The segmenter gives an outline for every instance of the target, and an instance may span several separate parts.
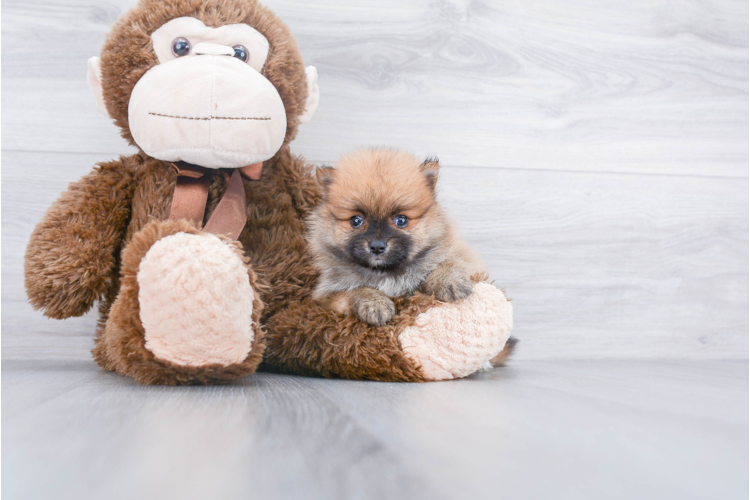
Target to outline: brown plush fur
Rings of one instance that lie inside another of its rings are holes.
[[[288,142],[293,139],[307,94],[303,63],[295,42],[283,23],[253,0],[144,0],[117,22],[102,51],[102,71],[105,102],[125,138],[133,144],[128,128],[127,111],[130,94],[136,82],[156,61],[148,35],[172,17],[195,16],[209,26],[245,22],[259,30],[271,42],[270,54],[262,73],[278,88],[288,115],[286,142],[272,159],[265,162],[261,181],[245,180],[248,222],[234,247],[244,252],[251,284],[256,291],[253,317],[256,327],[256,341],[246,360],[233,366],[182,367],[157,359],[145,348],[139,314],[137,272],[141,258],[157,239],[178,231],[200,232],[187,222],[167,221],[177,175],[170,164],[139,154],[100,164],[94,171],[70,187],[51,208],[34,231],[27,249],[25,271],[27,292],[32,305],[51,317],[62,318],[83,314],[99,299],[100,322],[93,356],[101,366],[148,384],[196,384],[224,382],[252,372],[261,360],[267,369],[320,376],[400,381],[423,381],[419,368],[402,354],[397,334],[436,302],[432,297],[418,294],[397,304],[397,313],[391,325],[377,329],[322,309],[309,300],[316,277],[304,235],[304,221],[321,197],[311,166],[289,152]],[[226,180],[222,172],[211,172],[206,221],[226,189]]]
[[[494,367],[504,366],[508,360],[515,350],[515,346],[517,345],[518,341],[515,337],[510,337],[504,346],[500,353],[490,360],[491,365]]]
[[[137,274],[137,263],[154,240],[152,222],[167,220],[176,178],[172,165],[140,154],[103,164],[71,187],[52,207],[32,235],[26,258],[26,287],[33,305],[52,317],[61,318],[86,312],[95,300],[100,300],[101,319],[94,356],[99,365],[145,383],[173,384],[220,382],[251,372],[255,358],[246,360],[243,366],[203,369],[183,368],[155,359],[143,347],[143,334],[138,315],[137,284],[131,278]],[[239,238],[256,278],[253,284],[265,306],[258,322],[266,328],[264,366],[275,371],[380,380],[422,380],[419,369],[401,353],[396,334],[382,335],[381,331],[360,323],[347,328],[338,316],[322,311],[308,300],[317,274],[307,251],[304,219],[320,199],[319,187],[312,173],[313,167],[284,148],[265,164],[261,181],[244,181],[247,198],[248,223]],[[225,176],[217,171],[211,178],[206,221],[226,188]],[[340,350],[334,345],[316,343],[317,328],[336,333],[336,337],[356,347],[357,354],[350,358],[351,349]],[[413,320],[413,316],[429,307],[429,303],[403,311],[404,327]],[[95,229],[86,233],[70,232],[78,226]],[[310,353],[312,344],[321,349],[317,354]],[[158,225],[161,237],[170,233]],[[86,257],[92,255],[103,256],[97,260]],[[303,323],[302,317],[318,326]],[[391,325],[392,333],[401,330]],[[316,359],[323,363],[316,369]],[[260,346],[250,353],[256,355]]]
[[[414,382],[425,381],[417,366],[403,355],[398,340],[399,333],[414,323],[417,315],[439,305],[433,297],[418,293],[407,299],[399,299],[395,302],[397,313],[389,324],[382,327],[373,327],[350,316],[344,316],[322,307],[309,299],[299,303],[294,303],[268,320],[266,327],[269,332],[278,333],[267,336],[267,348],[263,367],[269,370],[303,375],[368,380]]]
[[[42,221],[37,225],[32,234],[25,260],[25,281],[29,302],[36,308],[43,308],[45,315],[57,319],[82,315],[90,309],[95,301],[100,299],[110,290],[117,287],[119,252],[131,212],[130,207],[135,187],[131,159],[123,158],[119,160],[101,164],[92,172],[76,183],[71,184],[68,190],[50,208]]]

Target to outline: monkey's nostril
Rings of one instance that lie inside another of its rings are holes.
[[[385,242],[378,240],[376,240],[371,242],[369,246],[371,253],[376,254],[374,255],[379,255],[381,254],[386,250],[387,246]]]

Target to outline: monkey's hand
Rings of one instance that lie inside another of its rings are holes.
[[[439,265],[427,278],[422,286],[422,290],[427,294],[434,295],[437,300],[444,302],[453,302],[464,298],[470,295],[473,290],[473,284],[471,279],[467,272],[451,263],[444,262]]]
[[[382,326],[391,321],[395,314],[396,310],[393,300],[378,290],[366,287],[363,287],[347,293],[351,309],[357,318],[369,324],[376,326]]]
[[[29,300],[34,308],[43,310],[46,316],[58,319],[81,315],[90,309],[94,302],[109,290],[116,279],[117,254],[129,219],[133,187],[131,177],[120,159],[102,165],[70,187],[51,207],[32,233],[25,257],[25,284]]]

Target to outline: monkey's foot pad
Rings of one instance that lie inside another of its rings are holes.
[[[510,336],[513,324],[512,307],[503,293],[491,284],[482,282],[475,285],[473,293],[463,300],[434,307],[418,316],[414,325],[407,327],[399,336],[399,340],[405,353],[411,360],[420,365],[423,375],[429,380],[444,380],[464,377],[478,370],[501,351]]]
[[[138,274],[140,317],[145,330],[145,347],[160,359],[184,366],[201,366],[214,363],[226,366],[243,361],[250,351],[254,337],[252,325],[253,293],[247,270],[237,249],[230,246],[215,236],[207,234],[190,234],[181,232],[160,239],[147,252],[140,264]]]

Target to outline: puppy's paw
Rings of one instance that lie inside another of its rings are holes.
[[[384,296],[375,300],[365,300],[358,302],[357,306],[354,310],[355,315],[361,320],[369,324],[376,326],[382,326],[390,322],[395,314],[395,306],[393,302],[390,298]]]
[[[441,286],[435,287],[434,294],[437,300],[448,302],[453,302],[464,298],[470,295],[473,289],[473,284],[468,276],[456,276],[454,280],[442,283]]]
[[[367,290],[358,293],[352,297],[352,310],[357,318],[369,324],[376,326],[382,326],[391,321],[396,311],[395,305],[389,297],[375,290],[369,289],[360,289]]]
[[[445,302],[453,302],[464,298],[470,295],[473,290],[473,284],[468,274],[460,268],[447,265],[442,265],[430,274],[424,284],[423,289],[426,293],[434,295],[436,299]]]

